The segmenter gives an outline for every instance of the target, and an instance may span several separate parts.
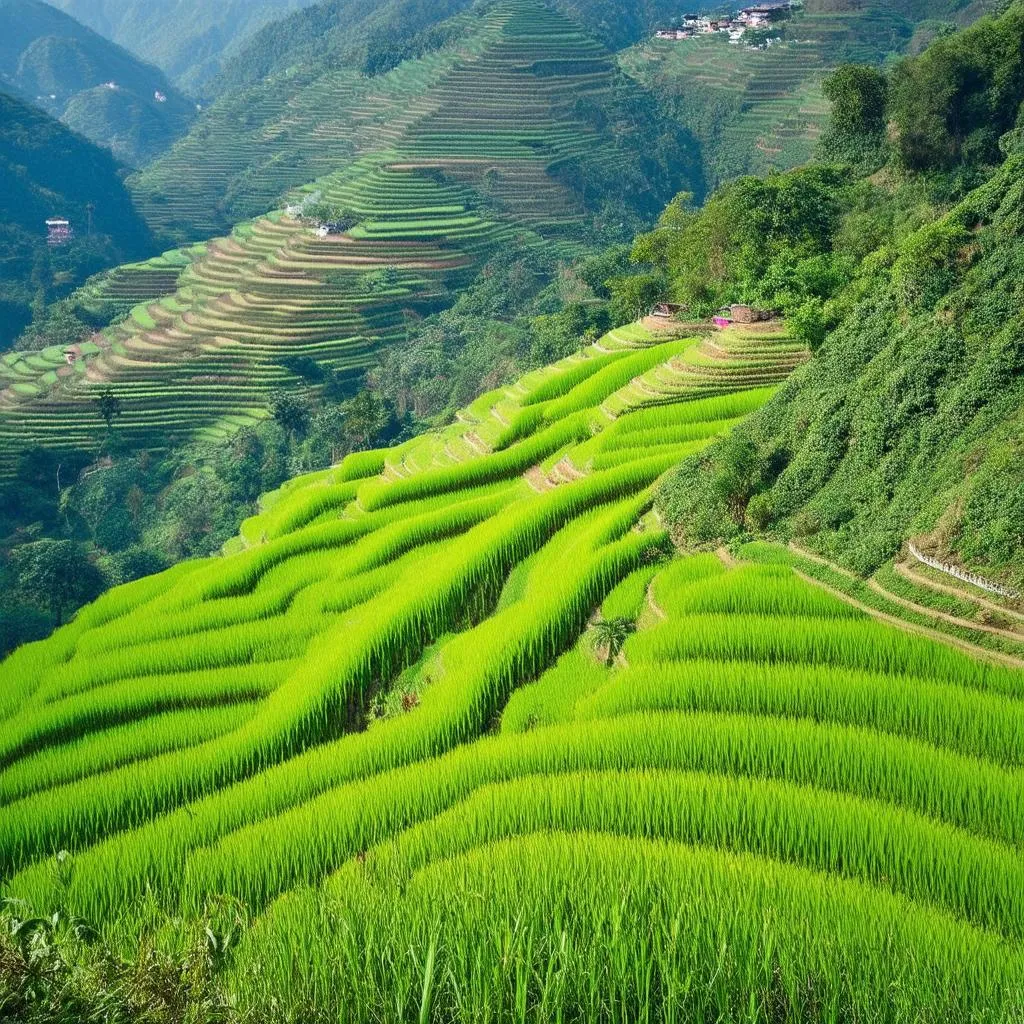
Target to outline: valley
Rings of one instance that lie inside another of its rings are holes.
[[[0,15],[6,31],[0,46],[0,88],[33,105],[37,105],[91,141],[110,150],[120,162],[138,167],[155,157],[186,131],[195,115],[195,106],[158,71],[41,0],[2,0]]]
[[[651,36],[684,13],[657,0],[627,6],[611,0],[333,0],[229,5],[171,33],[163,10],[130,22],[135,0],[64,0],[67,9],[140,46],[212,97],[185,132],[133,172],[45,112],[0,95],[0,299],[18,312],[17,344],[0,356],[0,1020],[29,1024],[1019,1024],[1024,1012],[1024,246],[1024,2],[804,0],[772,46]],[[72,222],[32,245],[32,224],[58,200]]]
[[[138,301],[127,318],[98,333],[69,368],[62,349],[6,357],[4,389],[0,394],[0,464],[10,470],[16,452],[32,445],[91,448],[96,431],[95,398],[108,390],[120,400],[119,434],[133,446],[158,450],[178,440],[215,438],[267,416],[271,392],[302,381],[288,361],[313,358],[322,371],[358,378],[382,346],[400,339],[409,314],[441,307],[501,247],[544,250],[568,260],[582,253],[595,212],[587,203],[588,181],[614,174],[629,136],[615,145],[569,109],[570,95],[576,103],[598,102],[613,87],[607,52],[537,0],[508,0],[496,6],[472,42],[475,51],[435,65],[425,59],[386,76],[375,97],[364,97],[367,153],[294,194],[295,205],[312,198],[356,222],[344,231],[320,239],[308,221],[281,210],[237,226],[232,234],[111,275],[81,298],[86,306],[127,295]],[[208,180],[147,214],[151,223],[197,223],[202,217],[196,200],[220,196],[224,181]],[[634,165],[632,176],[668,198],[683,180],[651,161]],[[389,89],[392,108],[415,91],[419,99],[405,104],[398,121],[373,124],[374,111],[386,108],[382,92]],[[321,170],[343,159],[338,151],[325,153]],[[255,199],[266,200],[284,184],[279,180]],[[633,200],[648,205],[659,193],[652,191]],[[181,267],[177,280],[158,271]]]

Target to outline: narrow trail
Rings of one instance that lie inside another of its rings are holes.
[[[1009,639],[1024,644],[1024,636],[1015,632],[975,622],[919,604],[889,591],[873,579],[866,582],[869,588],[890,601],[917,613],[961,627]]]
[[[790,541],[788,545],[789,550],[811,561],[815,562],[836,572],[850,579],[857,580],[861,580],[856,574],[842,566],[832,562],[817,554],[799,545],[794,541]]]
[[[865,581],[849,570],[799,546],[792,540],[788,546],[791,551],[850,579],[865,583],[873,591],[889,601],[916,613],[960,627],[999,636],[1024,643],[1024,637],[1017,633],[973,622],[920,605],[891,593],[874,580]],[[976,654],[1000,661],[1011,666],[1024,668],[1024,659],[994,651],[935,630],[909,623],[904,620],[873,609],[840,591],[795,570],[802,577],[821,586],[864,611],[906,629],[931,635]],[[958,596],[963,596],[952,588],[947,588]]]
[[[662,608],[658,605],[653,592],[653,582],[648,586],[646,594],[647,606],[655,617],[661,621],[667,621],[668,617]]]
[[[725,567],[731,569],[736,567],[738,563],[735,557],[723,546],[717,549],[715,554]]]
[[[986,649],[937,630],[907,622],[899,617],[882,612],[815,578],[794,568],[796,575],[807,583],[824,591],[873,618],[908,632],[923,636],[967,652],[975,657],[1015,668],[1024,668],[1024,660]],[[831,564],[820,559],[814,559],[826,565]]]
[[[972,594],[951,584],[945,584],[916,572],[910,565],[904,562],[894,563],[894,569],[907,580],[920,586],[961,599],[985,609],[1014,618],[1024,623],[1024,613],[999,605],[983,597]]]

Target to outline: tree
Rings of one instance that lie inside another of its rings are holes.
[[[733,433],[721,443],[717,452],[715,472],[712,481],[712,489],[725,506],[737,527],[744,527],[747,508],[753,496],[757,493],[763,478],[761,461],[756,445],[747,437]]]
[[[613,318],[622,323],[640,319],[647,314],[656,303],[665,298],[667,289],[664,277],[658,273],[645,273],[637,275],[614,278],[607,282],[607,286],[612,296],[611,305]]]
[[[831,116],[821,142],[821,152],[826,159],[857,164],[881,162],[886,136],[886,121],[889,89],[888,78],[879,70],[869,65],[843,65],[826,78],[823,84],[824,95],[832,102]]]
[[[816,351],[827,337],[828,327],[823,304],[819,298],[813,297],[807,299],[790,311],[786,321],[793,337],[807,345],[812,351]]]
[[[390,411],[382,398],[375,392],[369,389],[365,389],[343,406],[345,435],[352,449],[367,449],[386,428],[390,419]]]
[[[122,414],[122,405],[120,400],[109,386],[94,400],[99,414],[106,425],[108,432],[112,430],[114,420]]]
[[[79,342],[90,333],[90,327],[80,318],[72,301],[64,300],[49,307],[43,320],[29,325],[18,340],[17,349],[36,351],[51,346],[58,346],[64,348]]]
[[[48,609],[58,627],[63,624],[66,614],[97,596],[105,588],[103,575],[89,559],[82,548],[72,541],[45,539],[21,546],[12,555],[19,590],[31,602]]]
[[[310,414],[306,401],[301,397],[291,392],[278,391],[271,398],[271,406],[273,417],[282,428],[295,438],[302,438],[308,429]]]
[[[593,641],[595,650],[599,652],[605,651],[606,667],[611,668],[629,636],[637,630],[634,622],[626,618],[616,618],[610,620],[602,619],[593,626]]]

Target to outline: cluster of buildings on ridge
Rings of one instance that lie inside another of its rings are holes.
[[[755,31],[767,29],[788,17],[794,8],[801,5],[801,0],[773,0],[745,8],[735,14],[711,16],[699,14],[687,14],[683,16],[680,27],[657,30],[657,39],[679,40],[720,33],[728,35],[731,43],[739,43],[747,31]]]

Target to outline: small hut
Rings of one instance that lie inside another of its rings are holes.
[[[669,319],[676,318],[687,311],[689,307],[679,304],[662,302],[654,306],[650,313],[650,316],[661,319]]]
[[[73,236],[73,232],[70,222],[64,218],[51,218],[46,220],[47,234],[47,241],[50,246],[60,246],[68,244],[71,240]]]
[[[751,324],[766,321],[771,319],[771,313],[748,305],[740,304],[734,304],[728,308],[728,315],[733,322],[743,324]]]

